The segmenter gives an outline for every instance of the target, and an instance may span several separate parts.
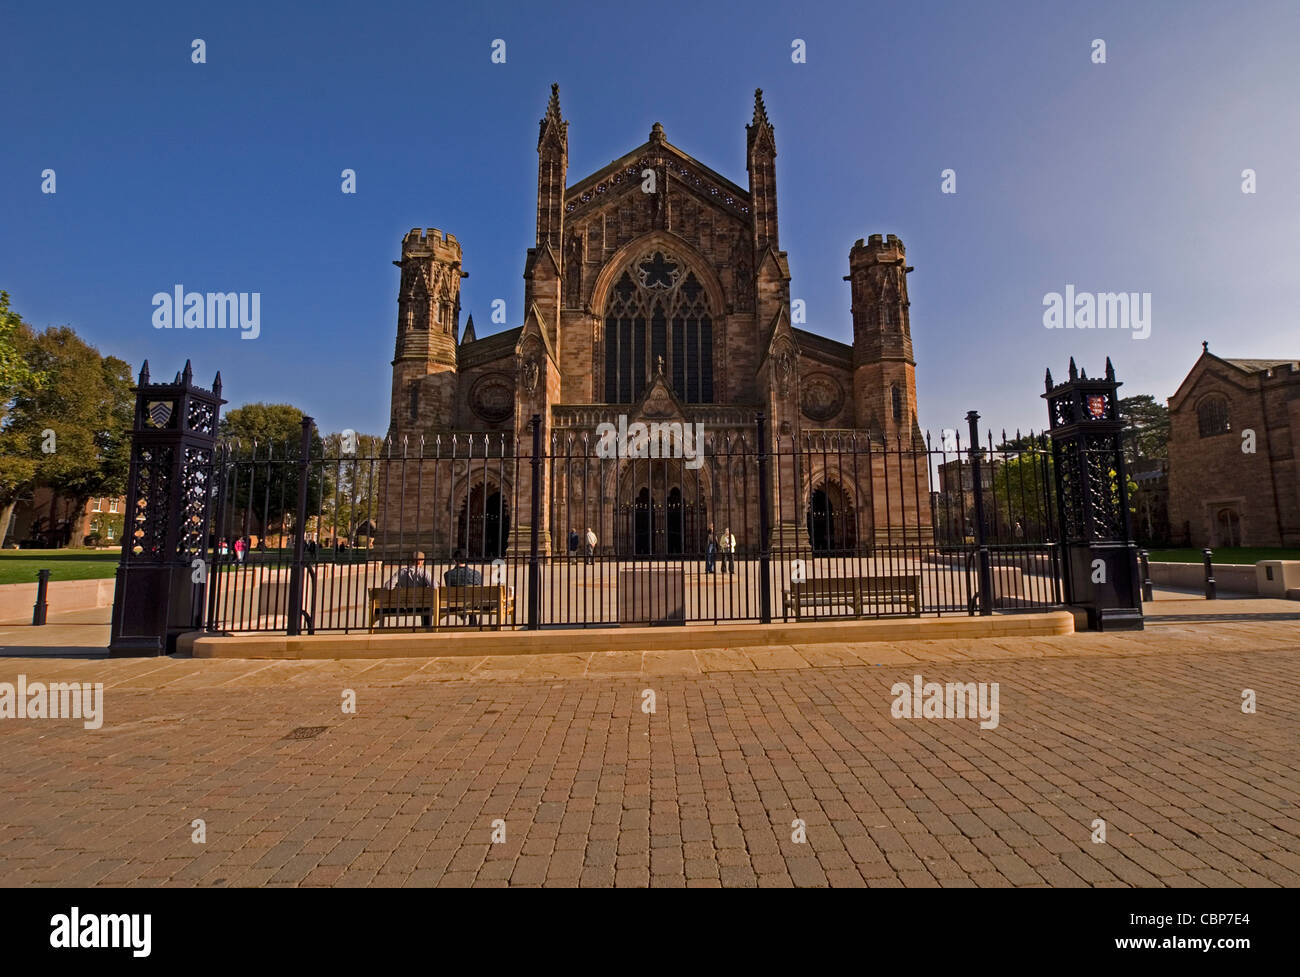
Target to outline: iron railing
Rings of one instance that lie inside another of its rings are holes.
[[[968,437],[951,430],[936,444],[929,436],[884,440],[853,431],[817,430],[794,436],[770,434],[759,414],[748,431],[736,428],[693,444],[680,427],[664,426],[651,441],[612,446],[593,432],[563,427],[544,439],[539,420],[522,440],[502,433],[444,435],[417,443],[392,443],[359,457],[312,437],[308,418],[299,445],[221,445],[214,456],[205,627],[213,632],[415,630],[428,627],[572,628],[984,613],[1051,608],[1062,604],[1059,513],[1050,451],[1042,435],[980,442],[976,414],[968,418]],[[475,583],[500,590],[501,605],[468,606],[447,589],[435,615],[435,590]]]

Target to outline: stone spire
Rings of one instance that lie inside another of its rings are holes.
[[[539,137],[539,150],[549,131],[553,126],[556,137],[564,142],[567,150],[567,123],[562,119],[557,82],[551,85],[551,93],[545,116],[540,120]]]
[[[755,103],[752,123],[747,128],[748,143],[747,148],[752,151],[756,142],[763,136],[770,145],[771,156],[775,156],[774,128],[770,122],[762,95],[762,88],[755,89]]]
[[[747,126],[747,160],[754,227],[754,244],[756,260],[761,260],[758,254],[762,247],[769,244],[779,251],[776,190],[774,159],[777,154],[775,145],[774,130],[767,115],[761,89],[756,89],[753,123]]]
[[[563,223],[563,201],[567,171],[567,122],[561,118],[558,90],[558,84],[553,84],[546,114],[540,122],[538,149],[539,159],[538,181],[537,248],[547,244],[557,249],[561,246]]]

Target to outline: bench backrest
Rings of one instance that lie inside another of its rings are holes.
[[[416,586],[414,587],[380,588],[371,588],[370,593],[371,600],[380,608],[431,607],[433,603],[433,586]]]
[[[819,578],[792,583],[791,588],[792,593],[799,596],[820,597],[846,597],[856,595],[859,591],[857,578]]]
[[[460,607],[480,608],[487,604],[507,601],[507,585],[472,585],[470,586],[445,586],[438,589],[440,607],[444,609]]]
[[[800,596],[827,597],[849,596],[859,594],[898,593],[909,594],[914,592],[919,581],[918,575],[893,575],[889,576],[877,576],[838,578],[817,578],[791,584],[791,593]]]

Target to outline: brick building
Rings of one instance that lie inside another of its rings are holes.
[[[95,536],[97,545],[120,545],[125,509],[124,497],[97,497],[81,502],[56,492],[48,486],[38,486],[16,503],[9,526],[0,528],[0,545],[9,546],[25,545],[52,548],[86,545],[88,537]],[[80,527],[82,538],[74,538]]]
[[[569,182],[567,123],[554,85],[539,133],[536,244],[526,252],[522,325],[478,339],[472,320],[459,332],[462,250],[454,235],[434,229],[409,231],[402,243],[389,436],[409,444],[447,432],[496,432],[527,445],[530,417],[540,414],[544,443],[586,433],[595,445],[597,424],[644,421],[701,423],[713,443],[742,434],[753,439],[755,413],[765,412],[773,439],[845,431],[907,445],[919,434],[904,243],[893,235],[856,241],[847,255],[854,340],[850,346],[793,325],[787,256],[780,248],[775,170],[776,140],[760,90],[746,132],[747,188],[734,183],[668,141],[663,127],[655,122],[647,141],[589,176]],[[631,504],[608,506],[597,529],[604,552],[694,552],[720,499],[758,499],[743,467],[709,463],[698,473],[673,469],[664,484],[654,484],[634,462],[602,475],[548,463],[541,541],[563,549],[564,517],[551,510],[551,498],[601,498]],[[877,539],[887,521],[895,530],[919,524],[918,500],[928,509],[928,483],[892,494],[886,514],[883,460],[847,480],[810,464],[773,471],[774,542],[810,542],[833,520],[849,544]],[[528,498],[526,487],[505,484],[512,472],[471,466],[462,520],[483,512],[507,548],[527,547],[528,506],[510,503]],[[381,534],[391,539],[397,525],[414,526],[430,501],[411,491],[390,485],[381,499]],[[669,532],[657,541],[618,522],[638,507],[669,512]],[[757,514],[748,511],[731,527],[743,548],[756,544]]]
[[[1283,359],[1225,359],[1212,354],[1203,342],[1203,353],[1169,402],[1171,426],[1169,444],[1169,510],[1172,536],[1194,546],[1300,546],[1300,403],[1300,361]]]

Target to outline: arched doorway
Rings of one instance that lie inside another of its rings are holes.
[[[812,551],[823,552],[832,548],[831,541],[833,540],[835,516],[833,503],[824,489],[819,488],[813,492],[810,501],[808,516],[808,529]]]
[[[681,485],[670,485],[665,496],[662,484],[651,487],[642,484],[631,503],[622,507],[624,515],[616,541],[617,553],[639,556],[662,555],[697,555],[704,552],[707,521],[705,501],[690,502]]]
[[[666,546],[668,555],[678,555],[683,552],[684,536],[684,515],[682,493],[680,487],[674,487],[668,492],[667,507],[667,533]]]
[[[653,554],[655,530],[655,511],[651,501],[649,487],[641,487],[632,508],[634,555],[648,555]]]
[[[807,510],[807,526],[811,547],[814,552],[824,552],[855,549],[856,543],[856,518],[852,502],[842,487],[831,480],[816,486],[810,495]]]
[[[473,489],[461,507],[457,528],[456,547],[464,547],[470,560],[492,560],[505,555],[508,546],[510,527],[510,515],[499,490],[479,483]]]

